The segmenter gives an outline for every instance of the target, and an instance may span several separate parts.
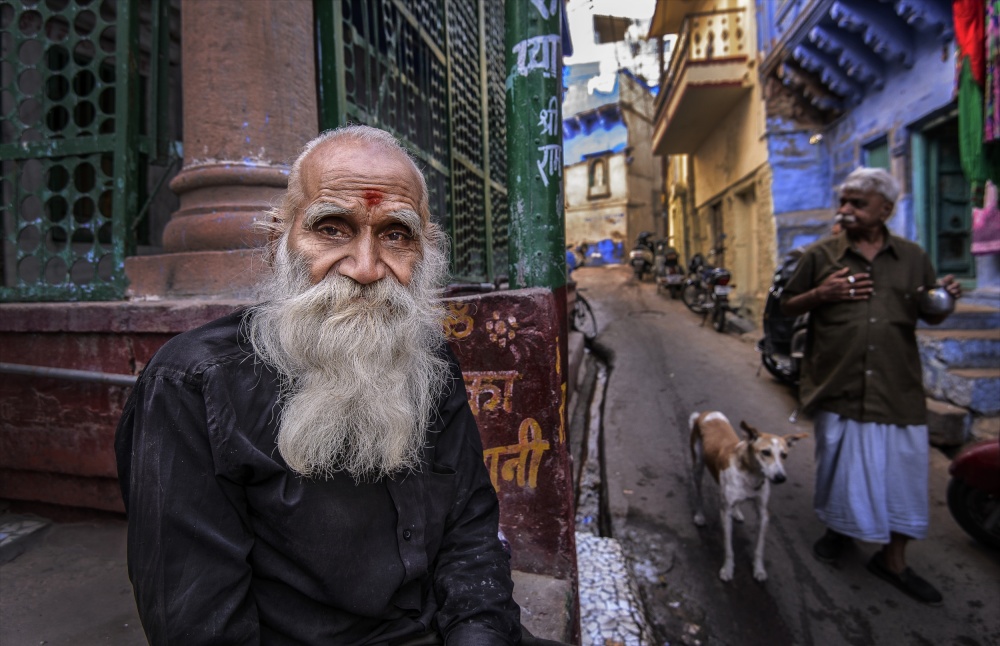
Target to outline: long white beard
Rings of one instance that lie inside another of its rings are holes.
[[[434,291],[447,270],[444,254],[433,240],[425,244],[424,254],[407,288],[390,277],[365,286],[337,274],[311,286],[305,261],[288,251],[286,240],[279,241],[272,277],[262,286],[261,297],[248,318],[248,335],[256,354],[282,376],[282,407],[277,443],[280,454],[292,470],[304,476],[323,479],[343,471],[358,481],[373,481],[406,470],[419,470],[427,429],[450,372],[447,361],[438,353],[443,342],[443,312]]]

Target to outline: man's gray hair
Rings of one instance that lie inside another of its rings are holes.
[[[874,192],[883,196],[889,202],[895,205],[901,192],[898,181],[887,171],[881,168],[859,167],[847,176],[842,184],[837,187],[837,197],[841,198],[845,191]]]
[[[275,242],[288,228],[294,220],[296,206],[305,198],[301,182],[301,168],[304,161],[316,148],[323,144],[362,142],[372,145],[382,152],[399,155],[408,161],[419,180],[421,193],[418,197],[418,208],[421,219],[425,225],[430,223],[429,197],[425,178],[410,154],[390,132],[376,128],[359,124],[351,124],[326,131],[307,143],[293,163],[288,176],[288,188],[279,205],[269,210],[260,225],[272,237],[269,258],[273,258]]]

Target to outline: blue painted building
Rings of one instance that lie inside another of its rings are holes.
[[[970,188],[961,172],[958,158],[953,31],[950,0],[758,0],[757,7],[762,80],[765,85],[768,155],[773,171],[773,195],[779,253],[817,238],[829,229],[834,207],[833,187],[858,165],[879,166],[889,169],[903,186],[903,195],[889,224],[894,233],[919,242],[928,250],[939,272],[957,274],[973,286],[977,270],[970,250]]]
[[[761,80],[765,88],[767,149],[773,177],[772,192],[779,255],[828,233],[835,210],[834,188],[858,165],[886,167],[899,181],[904,190],[888,227],[898,235],[918,242],[928,253],[939,275],[953,274],[961,279],[969,297],[943,327],[965,328],[959,334],[947,329],[918,334],[928,395],[947,404],[932,402],[932,438],[937,420],[956,414],[952,404],[968,411],[956,437],[941,443],[961,443],[970,432],[970,419],[990,422],[995,428],[1000,410],[1000,346],[996,335],[1000,281],[998,255],[971,255],[972,188],[962,171],[959,149],[954,30],[950,0],[757,0]]]
[[[631,243],[641,230],[656,231],[655,219],[659,202],[660,163],[651,150],[651,122],[656,91],[627,70],[621,69],[607,82],[600,78],[599,62],[564,67],[566,91],[563,104],[563,147],[566,236],[567,246],[586,245],[590,262],[620,262]]]

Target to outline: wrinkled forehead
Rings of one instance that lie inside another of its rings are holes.
[[[870,204],[881,202],[891,203],[886,197],[876,190],[866,190],[859,188],[845,188],[840,191],[839,198],[842,203],[851,200],[858,200]]]
[[[304,195],[307,201],[322,193],[340,190],[356,191],[362,193],[368,206],[374,206],[386,199],[401,199],[412,202],[414,207],[419,207],[423,193],[423,183],[416,165],[401,151],[361,140],[323,142],[309,152],[300,164],[300,180]],[[421,214],[422,219],[427,219],[427,213],[422,209],[417,209]]]

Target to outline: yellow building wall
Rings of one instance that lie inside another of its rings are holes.
[[[746,67],[750,89],[713,128],[710,134],[690,155],[690,176],[684,173],[684,200],[677,199],[677,190],[673,189],[671,224],[682,224],[685,230],[676,234],[679,240],[685,240],[689,255],[699,252],[706,255],[717,243],[718,225],[721,221],[725,254],[721,259],[732,273],[736,288],[733,301],[755,325],[760,326],[763,306],[773,273],[777,249],[771,192],[771,175],[767,156],[765,108],[757,66],[756,20],[754,3],[744,0],[719,0],[690,3],[690,13],[743,8],[746,22],[747,51],[753,56]],[[683,206],[685,201],[693,213],[684,218]],[[680,179],[667,176],[669,182],[674,183]]]

